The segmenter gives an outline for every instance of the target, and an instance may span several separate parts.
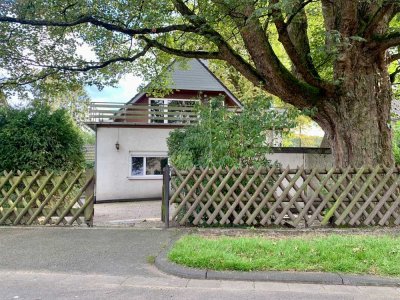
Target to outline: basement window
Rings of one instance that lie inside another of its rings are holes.
[[[130,177],[150,177],[154,176],[161,177],[164,168],[168,163],[168,157],[144,156],[131,156],[131,172]]]

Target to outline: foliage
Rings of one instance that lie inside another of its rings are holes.
[[[9,105],[8,104],[6,96],[2,90],[0,88],[0,107],[5,106]]]
[[[182,129],[177,129],[171,132],[168,140],[169,156],[173,165],[178,168],[185,169],[195,166],[209,167],[214,166],[234,166],[238,167],[247,165],[254,166],[270,164],[265,155],[270,151],[267,141],[268,131],[273,129],[282,130],[295,126],[294,118],[298,113],[292,110],[280,111],[271,109],[271,98],[260,97],[246,105],[241,113],[231,111],[222,105],[222,99],[218,98],[211,99],[209,103],[201,105],[198,108],[200,122]]]
[[[95,145],[96,139],[96,137],[94,133],[93,132],[89,132],[87,131],[81,130],[81,136],[85,145]]]
[[[10,108],[0,108],[0,170],[36,170],[40,169],[67,170],[82,167],[84,162],[83,147],[83,140],[78,129],[66,110],[60,109],[53,111],[47,105],[37,105],[35,106],[22,109]]]
[[[329,10],[329,5],[320,0],[310,1],[299,0],[251,1],[213,1],[204,0],[190,1],[149,0],[115,1],[100,0],[91,2],[62,0],[47,1],[39,0],[23,0],[19,1],[3,1],[0,5],[0,38],[6,45],[0,52],[0,68],[4,69],[7,76],[3,77],[5,89],[24,90],[24,84],[31,84],[36,81],[50,81],[63,86],[80,82],[97,85],[102,88],[105,84],[115,84],[123,74],[137,71],[147,79],[154,78],[165,65],[169,64],[171,55],[186,57],[217,58],[211,53],[228,44],[234,55],[243,57],[244,61],[252,61],[249,47],[240,31],[240,16],[245,17],[244,12],[247,8],[252,13],[247,19],[256,19],[261,24],[274,53],[282,64],[276,64],[280,68],[290,68],[295,64],[288,51],[289,45],[279,36],[295,25],[302,24],[302,17],[295,17],[304,13],[308,38],[301,42],[309,44],[309,53],[303,54],[312,59],[312,64],[319,73],[322,79],[333,81],[334,62],[339,57],[340,51],[364,41],[365,37],[354,35],[348,36],[339,30],[347,26],[340,26],[340,19],[335,23],[334,16],[328,16],[322,12]],[[387,4],[375,3],[360,5],[360,20],[349,25],[366,26],[365,21],[373,18],[367,14],[390,5],[390,0]],[[224,66],[217,67],[222,75],[226,71],[241,81],[245,81],[243,72],[226,57],[218,57]],[[399,28],[399,18],[391,18],[389,33]],[[337,14],[344,13],[349,7],[342,5],[337,7]],[[281,26],[275,22],[281,14],[286,23]],[[336,24],[339,28],[325,28],[330,24]],[[255,86],[263,86],[263,79],[258,84],[252,81]],[[192,14],[185,13],[185,4]],[[34,20],[41,20],[40,24],[34,24]],[[6,19],[12,15],[15,19]],[[51,26],[52,22],[58,25]]]
[[[397,122],[393,127],[393,140],[392,138],[393,146],[393,151],[395,162],[396,164],[400,164],[400,122]]]
[[[262,270],[338,272],[379,275],[400,276],[400,265],[398,261],[400,257],[400,238],[386,235],[380,236],[372,235],[332,235],[320,237],[302,237],[278,239],[270,239],[258,237],[227,237],[209,238],[197,235],[188,235],[180,239],[171,250],[168,255],[169,259],[176,263],[191,267],[216,270],[228,270],[249,271]]]
[[[247,98],[250,93],[264,91],[301,110],[318,108],[313,118],[325,131],[334,149],[343,149],[334,153],[338,165],[374,163],[391,163],[390,131],[386,125],[389,121],[391,83],[388,74],[392,72],[392,82],[396,82],[396,72],[400,73],[397,60],[400,56],[396,48],[400,45],[400,4],[398,0],[356,0],[352,1],[286,0],[239,1],[235,0],[212,1],[206,0],[133,0],[127,1],[22,0],[18,1],[0,1],[0,39],[3,43],[0,52],[0,88],[4,93],[28,91],[33,82],[56,78],[62,85],[76,82],[101,86],[117,83],[123,74],[135,72],[147,79],[154,78],[171,60],[171,56],[208,59],[221,62],[218,68],[240,97]],[[156,84],[168,81],[161,78]],[[236,89],[235,82],[243,86]]]
[[[323,137],[319,136],[308,135],[302,134],[293,133],[291,132],[284,138],[282,146],[285,147],[320,147]]]
[[[308,115],[304,114],[299,115],[296,119],[296,127],[290,129],[289,133],[284,136],[282,143],[283,147],[320,147],[323,137],[319,136],[311,135],[309,131],[316,127],[316,123],[314,123],[310,117],[314,112],[310,112]]]
[[[52,78],[48,78],[41,83],[35,82],[32,86],[30,90],[32,96],[33,102],[50,106],[54,110],[63,108],[68,112],[77,124],[82,125],[87,118],[89,113],[90,98],[81,83],[77,82],[69,82],[60,84],[61,78],[56,78],[53,76]],[[25,99],[30,100],[26,96]]]

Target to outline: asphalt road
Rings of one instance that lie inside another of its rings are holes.
[[[192,280],[180,278],[161,273],[151,263],[153,257],[175,237],[180,233],[176,230],[117,228],[11,228],[0,227],[0,299],[221,299],[364,299],[400,299],[400,289],[385,287],[363,287],[251,282],[232,281]]]

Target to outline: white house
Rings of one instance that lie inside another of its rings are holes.
[[[238,100],[207,67],[201,60],[193,59],[183,66],[176,62],[171,65],[168,70],[171,76],[170,93],[162,98],[149,97],[146,93],[139,93],[127,103],[118,104],[114,103],[92,103],[90,110],[90,119],[87,123],[96,133],[95,161],[96,177],[96,200],[147,199],[161,197],[162,177],[162,170],[167,162],[167,156],[168,152],[166,140],[171,130],[184,126],[197,119],[194,109],[195,102],[219,95],[223,97],[225,106],[240,108],[241,104]]]

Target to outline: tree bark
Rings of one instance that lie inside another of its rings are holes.
[[[393,164],[393,158],[391,140],[390,118],[391,98],[391,87],[389,75],[385,62],[385,55],[381,54],[372,57],[360,47],[354,47],[350,51],[346,51],[338,60],[335,65],[335,79],[341,81],[341,88],[336,98],[327,100],[316,117],[316,121],[322,126],[328,136],[335,160],[336,167],[345,167],[349,165],[358,167],[367,164],[371,165],[382,164],[389,165]]]

